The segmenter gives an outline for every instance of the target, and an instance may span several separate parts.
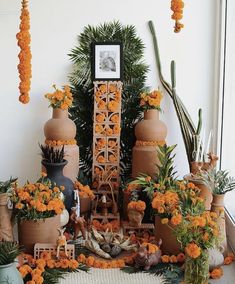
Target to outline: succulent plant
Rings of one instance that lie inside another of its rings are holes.
[[[43,160],[49,163],[60,163],[64,162],[64,155],[65,157],[64,150],[64,146],[60,149],[55,149],[54,147],[46,145],[40,145],[39,143],[39,146],[42,152],[41,155]]]
[[[0,181],[0,193],[5,193],[11,189],[12,188],[12,184],[17,181],[17,178],[14,178],[10,177],[10,179],[6,181]]]
[[[17,256],[18,256],[22,253],[22,249],[18,244],[14,242],[10,242],[4,241],[5,242],[0,242],[0,265],[5,265],[10,264],[14,262]]]
[[[201,170],[200,172],[193,176],[194,180],[197,180],[202,183],[209,187],[213,194],[224,194],[234,189],[235,189],[235,180],[234,178],[229,176],[229,172],[224,170],[216,170],[215,168],[211,168],[207,170]]]

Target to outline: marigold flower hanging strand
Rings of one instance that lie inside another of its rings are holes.
[[[183,14],[184,2],[181,0],[171,0],[171,9],[173,12],[172,16],[170,17],[174,20],[175,20],[174,32],[177,33],[181,31],[181,29],[185,26],[179,21],[183,18]]]
[[[19,57],[19,61],[18,68],[20,81],[19,86],[20,93],[19,100],[21,103],[26,104],[29,102],[29,95],[31,80],[31,56],[32,58],[30,47],[30,43],[31,39],[30,34],[30,17],[28,9],[28,0],[22,0],[22,6],[20,20],[21,20],[20,25],[20,29],[19,33],[17,33],[16,37],[18,41],[18,46],[19,46],[21,50],[18,56]]]

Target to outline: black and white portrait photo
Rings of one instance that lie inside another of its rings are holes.
[[[92,51],[93,59],[92,70],[93,80],[121,80],[122,76],[122,45],[119,43],[94,43],[93,46]]]

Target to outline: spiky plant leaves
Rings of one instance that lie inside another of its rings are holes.
[[[183,275],[183,272],[180,266],[175,264],[163,263],[158,263],[157,265],[153,266],[147,271],[136,268],[135,267],[127,266],[121,269],[124,272],[131,274],[141,272],[152,274],[158,276],[163,276],[165,280],[164,284],[178,284],[180,281]]]
[[[80,149],[80,168],[86,175],[91,176],[92,160],[93,121],[93,84],[91,80],[91,43],[96,42],[122,42],[123,46],[123,59],[124,73],[122,99],[121,148],[121,159],[120,163],[122,180],[123,181],[130,176],[131,170],[131,154],[135,141],[134,128],[135,124],[141,117],[142,112],[139,105],[139,95],[144,89],[145,82],[148,69],[147,65],[143,61],[144,49],[144,45],[141,39],[137,36],[135,27],[132,25],[123,26],[119,21],[115,21],[102,24],[96,27],[88,25],[78,37],[78,45],[71,50],[69,56],[73,64],[73,71],[70,77],[70,81],[74,98],[74,106],[70,109],[70,113],[77,127],[77,139]]]
[[[8,191],[12,188],[12,184],[16,182],[18,178],[9,177],[11,178],[10,179],[6,181],[0,181],[0,193],[6,193]]]
[[[63,144],[62,148],[56,149],[54,147],[46,145],[40,145],[39,143],[39,146],[41,150],[41,155],[43,159],[44,160],[49,163],[60,163],[64,162],[64,155],[65,157],[64,150],[64,146]]]
[[[22,252],[22,248],[16,243],[12,242],[4,241],[2,242],[0,242],[0,265],[4,265],[8,264],[13,263],[18,255]]]

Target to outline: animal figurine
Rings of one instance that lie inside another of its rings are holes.
[[[62,228],[58,229],[59,233],[59,237],[58,237],[56,242],[57,248],[57,253],[56,257],[59,258],[60,256],[60,251],[61,247],[64,248],[65,254],[68,258],[67,247],[67,243],[65,235],[64,237],[64,232],[66,228]]]
[[[152,267],[150,266],[156,265],[159,263],[162,254],[160,249],[161,241],[160,239],[159,245],[159,249],[154,253],[148,253],[146,246],[140,246],[137,252],[137,254],[134,261],[135,261],[135,268],[139,269],[139,268],[143,267],[144,270],[147,271]]]
[[[77,214],[77,212],[76,207],[72,207],[71,210],[72,214],[71,212],[70,218],[74,231],[74,235],[73,239],[76,240],[80,231],[81,231],[84,240],[85,238],[86,240],[86,233],[85,226],[86,220],[85,222],[84,216],[80,217]]]

